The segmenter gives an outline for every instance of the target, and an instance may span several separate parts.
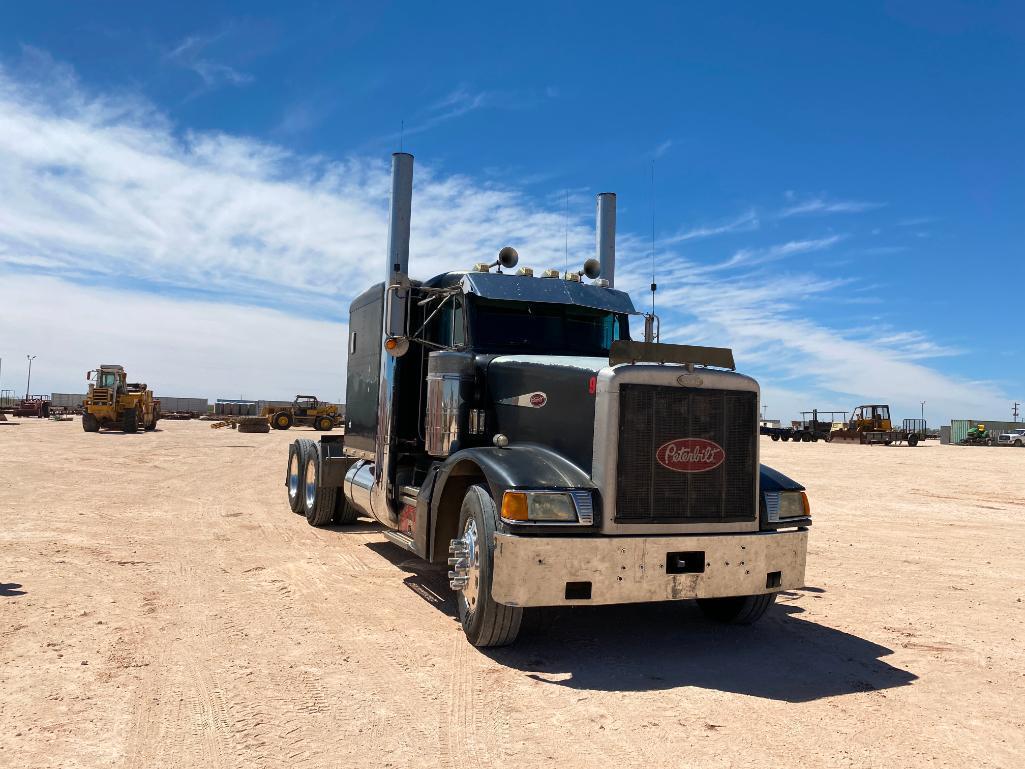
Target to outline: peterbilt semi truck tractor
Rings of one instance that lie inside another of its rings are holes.
[[[810,512],[804,487],[759,462],[759,383],[736,371],[730,349],[658,343],[656,317],[644,316],[644,339],[631,340],[630,317],[639,315],[629,295],[615,287],[615,194],[597,196],[597,255],[576,272],[517,270],[518,254],[508,246],[493,259],[420,281],[408,275],[413,156],[394,154],[389,240],[381,282],[366,289],[350,306],[345,432],[290,444],[286,480],[290,508],[316,526],[353,524],[360,515],[379,521],[389,541],[434,564],[445,564],[467,640],[479,647],[507,645],[516,639],[525,612],[537,607],[617,604],[695,599],[709,619],[729,623],[750,623],[762,617],[780,591],[803,586]]]

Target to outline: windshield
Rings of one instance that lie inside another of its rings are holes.
[[[98,386],[104,388],[109,388],[114,386],[117,380],[117,375],[113,372],[100,372],[97,383]]]
[[[629,339],[627,316],[600,310],[572,305],[492,300],[477,298],[472,301],[472,336],[474,349],[485,352],[527,351],[537,353],[595,356],[608,356],[612,341],[619,339]]]

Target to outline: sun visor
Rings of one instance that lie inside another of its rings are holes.
[[[464,274],[461,283],[464,293],[474,294],[487,299],[572,305],[618,313],[631,314],[636,312],[630,296],[622,291],[556,278],[541,278],[495,273],[474,272]]]
[[[714,367],[735,370],[734,356],[731,348],[722,348],[654,343],[626,340],[617,340],[612,343],[609,357],[610,365],[639,362],[689,364]]]

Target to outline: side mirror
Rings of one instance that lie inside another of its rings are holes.
[[[388,286],[385,293],[384,324],[385,348],[388,353],[396,357],[400,357],[408,350],[409,320],[410,281],[405,275],[397,276],[394,282]]]

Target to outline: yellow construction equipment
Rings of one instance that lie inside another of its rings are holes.
[[[884,404],[859,405],[853,410],[851,418],[845,423],[834,424],[828,438],[829,442],[861,444],[879,444],[888,445],[905,442],[911,446],[915,446],[924,439],[926,433],[924,420],[906,419],[902,428],[894,429],[891,419],[889,406]]]
[[[85,432],[98,432],[101,428],[119,430],[128,433],[134,433],[140,428],[149,431],[154,430],[159,419],[159,404],[145,383],[127,383],[125,370],[121,365],[106,364],[86,373],[86,378],[90,383],[88,393],[83,401],[82,427]]]
[[[336,425],[339,418],[338,409],[336,405],[319,401],[316,396],[308,395],[297,395],[292,404],[286,407],[274,406],[265,407],[262,413],[268,420],[271,427],[280,430],[286,430],[295,425],[309,426],[321,432],[331,431]]]

